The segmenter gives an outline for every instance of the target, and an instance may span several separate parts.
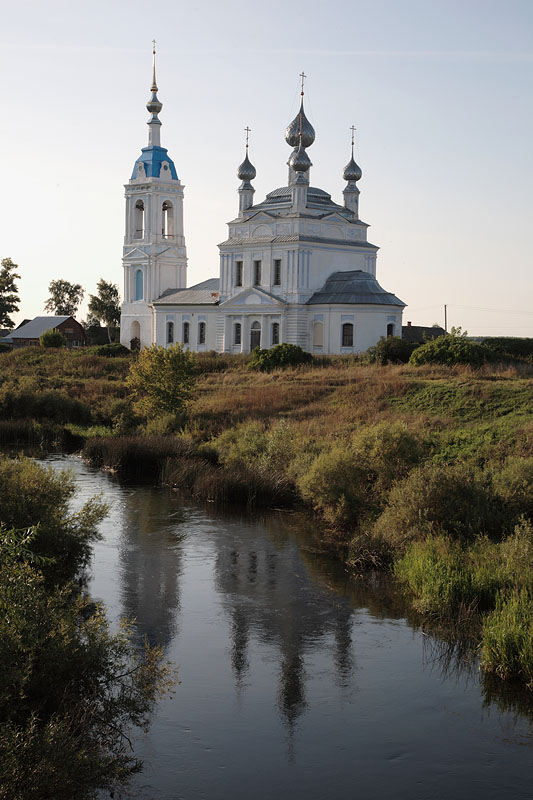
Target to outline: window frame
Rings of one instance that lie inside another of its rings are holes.
[[[350,322],[343,322],[341,329],[341,347],[354,347],[354,324]]]
[[[198,321],[198,345],[202,345],[206,344],[206,321]]]
[[[274,259],[273,282],[273,286],[281,286],[281,273],[282,259]]]
[[[166,344],[174,344],[174,330],[175,328],[173,320],[167,320],[166,325]]]
[[[260,287],[262,278],[262,261],[259,259],[255,259],[253,262],[253,285],[256,287]]]

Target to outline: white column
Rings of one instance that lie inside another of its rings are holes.
[[[233,343],[232,335],[233,323],[233,318],[228,315],[225,317],[224,326],[224,344],[223,346],[224,352],[231,352]]]
[[[247,316],[242,316],[241,339],[241,353],[249,352],[250,347],[249,338],[250,334],[249,317]]]

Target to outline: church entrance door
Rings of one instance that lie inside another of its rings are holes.
[[[255,322],[251,324],[250,335],[250,349],[251,351],[261,346],[261,330],[260,323]]]

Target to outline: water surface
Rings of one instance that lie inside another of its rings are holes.
[[[95,546],[90,587],[93,596],[104,603],[114,624],[122,615],[135,618],[135,636],[163,646],[169,659],[179,666],[180,686],[157,706],[149,733],[136,738],[136,754],[145,761],[145,769],[132,788],[133,797],[163,800],[269,800],[274,797],[312,800],[353,797],[422,800],[493,800],[531,798],[530,769],[533,764],[533,739],[529,713],[519,696],[489,696],[477,670],[446,670],[428,636],[412,627],[381,585],[365,588],[347,578],[338,565],[314,554],[301,521],[287,513],[254,518],[217,513],[184,504],[168,490],[128,487],[72,458],[50,455],[46,460],[55,468],[71,467],[79,484],[77,504],[100,491],[111,505],[110,517],[102,524],[103,541]]]

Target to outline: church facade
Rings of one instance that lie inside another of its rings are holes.
[[[357,184],[362,174],[353,157],[353,130],[351,159],[344,170],[343,204],[337,204],[325,190],[310,186],[309,175],[312,164],[307,151],[315,139],[315,131],[304,114],[303,87],[299,113],[287,128],[285,138],[291,149],[287,185],[270,192],[263,201],[254,205],[253,181],[257,173],[247,154],[237,172],[240,182],[238,216],[228,223],[228,239],[220,244],[220,276],[187,288],[187,261],[183,223],[183,186],[166,149],[161,147],[159,114],[163,104],[158,100],[154,61],[152,94],[147,106],[150,113],[148,147],[143,147],[126,188],[126,226],[123,257],[124,277],[124,301],[122,305],[121,342],[130,348],[179,343],[194,351],[249,352],[256,347],[267,348],[286,341],[316,354],[360,353],[387,335],[401,335],[404,302],[382,288],[376,278],[377,247],[366,240],[368,225],[359,219],[359,191]]]

